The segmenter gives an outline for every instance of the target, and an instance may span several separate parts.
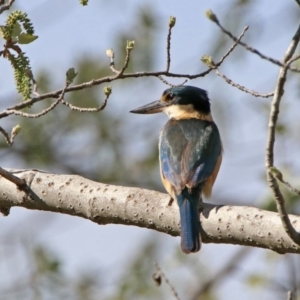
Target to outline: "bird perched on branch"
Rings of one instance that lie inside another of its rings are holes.
[[[169,116],[169,120],[162,130],[160,135],[159,144],[159,151],[161,178],[165,188],[172,198],[177,200],[180,212],[181,234],[181,248],[184,253],[196,252],[200,250],[201,245],[199,211],[199,205],[202,200],[202,194],[209,198],[220,167],[222,159],[222,145],[220,135],[217,127],[212,118],[209,99],[205,90],[192,86],[176,86],[168,89],[164,91],[160,99],[131,111],[132,113],[143,114],[150,114],[164,112]]]

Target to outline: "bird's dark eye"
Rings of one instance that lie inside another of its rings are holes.
[[[174,94],[170,93],[166,95],[166,101],[169,102],[173,100],[174,96]]]

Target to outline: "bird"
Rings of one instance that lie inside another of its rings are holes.
[[[159,100],[147,104],[130,111],[131,113],[142,114],[152,114],[162,112],[166,113],[169,119],[161,131],[159,138],[159,151],[160,173],[162,182],[166,190],[172,199],[176,199],[179,207],[181,232],[181,249],[186,254],[198,252],[201,247],[200,224],[200,214],[199,209],[200,204],[203,200],[202,196],[209,198],[221,165],[223,148],[219,131],[212,117],[210,103],[207,92],[204,90],[194,86],[184,85],[182,86],[175,86],[165,90]]]

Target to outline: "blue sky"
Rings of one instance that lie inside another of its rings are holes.
[[[74,65],[77,58],[82,55],[93,55],[102,59],[105,55],[105,50],[112,47],[115,32],[120,28],[130,25],[135,17],[136,11],[146,3],[157,11],[159,31],[154,41],[157,54],[155,69],[165,69],[165,44],[169,15],[177,16],[177,21],[172,36],[172,72],[195,73],[205,69],[200,60],[201,55],[208,53],[219,29],[205,17],[205,11],[210,8],[216,13],[221,21],[232,18],[235,12],[225,14],[229,1],[219,0],[207,1],[151,0],[103,1],[91,0],[87,7],[80,6],[76,0],[16,1],[16,8],[26,11],[33,23],[39,39],[23,49],[31,59],[33,72],[46,67],[55,79],[56,88],[63,88],[66,70]],[[230,134],[225,133],[227,127],[220,126],[220,131],[224,133],[225,158],[215,188],[215,193],[227,199],[239,199],[241,203],[259,205],[260,201],[268,192],[267,183],[261,180],[264,173],[264,151],[266,139],[267,117],[262,108],[270,103],[270,99],[258,99],[247,95],[237,90],[212,73],[204,78],[195,80],[188,84],[197,85],[209,91],[216,122],[218,115],[230,114]],[[147,239],[153,233],[145,229],[115,225],[99,226],[83,219],[67,216],[59,216],[54,219],[50,214],[14,209],[8,218],[0,218],[0,227],[7,231],[17,231],[17,236],[22,236],[23,232],[33,231],[41,242],[49,245],[66,263],[68,272],[73,273],[90,265],[108,269],[125,261],[136,251],[136,243]],[[266,54],[279,59],[281,58],[297,26],[292,11],[300,8],[293,2],[265,0],[267,1],[253,1],[250,13],[242,26],[233,30],[236,35],[240,34],[244,26],[250,26],[244,39]],[[269,92],[273,89],[277,75],[278,68],[252,54],[241,55],[242,48],[238,48],[225,62],[221,69],[226,75],[240,84],[261,92]],[[149,88],[148,81],[139,80],[134,91],[127,91],[126,107],[134,108],[138,104],[143,104],[156,99],[166,87],[160,82],[155,83],[155,89]],[[8,62],[0,60],[0,107],[14,103],[14,85],[12,72]],[[212,269],[217,270],[221,266],[237,247],[233,246],[205,245],[200,254],[210,260]],[[277,146],[278,163],[293,165],[293,171],[300,173],[299,162],[294,164],[295,152],[300,143],[289,140],[285,146]],[[295,103],[296,90],[295,80],[292,76],[284,99],[288,112],[280,120],[287,122],[299,113],[299,101]],[[235,277],[220,287],[220,299],[234,299],[233,291],[241,288],[239,279]],[[253,271],[265,267],[256,263],[264,257],[264,250],[256,250],[241,268],[245,271]],[[33,216],[38,219],[49,218],[50,225],[41,234],[35,226],[23,224]],[[117,91],[112,94],[108,109],[123,109],[125,105]],[[174,238],[158,233],[154,234],[166,243],[166,250],[179,244],[179,238]],[[158,132],[166,120],[164,116],[153,116],[153,130]],[[18,168],[18,162],[11,161],[4,161],[5,166]],[[134,127],[142,122],[142,117],[130,118]],[[249,298],[243,294],[243,299],[253,299],[253,294],[249,294]],[[229,46],[225,46],[220,53],[225,53]],[[167,258],[166,254],[158,258],[162,261]],[[182,80],[169,80],[175,84]],[[221,104],[223,95],[227,102]],[[4,19],[3,14],[0,19],[2,24]],[[147,95],[140,99],[137,95]],[[295,125],[299,130],[299,121]]]

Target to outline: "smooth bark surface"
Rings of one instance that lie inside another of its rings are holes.
[[[175,236],[180,234],[178,209],[176,204],[168,195],[154,191],[136,188],[109,185],[95,182],[76,175],[60,175],[47,173],[37,170],[10,170],[16,176],[25,180],[27,184],[26,189],[19,189],[14,183],[0,176],[0,209],[2,213],[8,215],[10,208],[16,206],[32,209],[56,212],[82,217],[102,225],[111,223],[137,226],[149,228]],[[279,253],[300,253],[300,246],[295,244],[284,231],[278,213],[262,210],[254,207],[238,206],[220,206],[204,203],[201,215],[202,238],[205,243],[220,243],[246,245],[271,249]],[[288,215],[295,229],[300,231],[300,216]]]

